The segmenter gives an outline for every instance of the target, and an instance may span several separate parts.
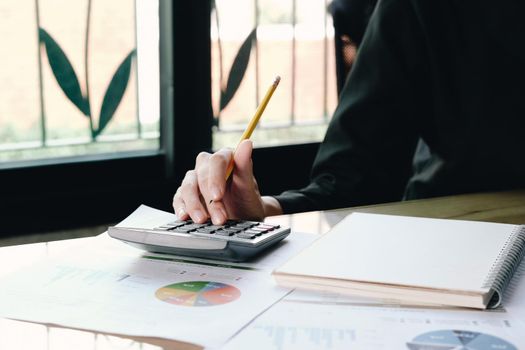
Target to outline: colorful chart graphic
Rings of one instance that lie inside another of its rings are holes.
[[[233,286],[224,283],[205,281],[191,281],[187,282],[182,282],[164,286],[156,291],[155,296],[159,299],[170,304],[186,306],[210,306],[226,304],[239,298],[241,294],[240,290]]]
[[[487,334],[475,332],[459,330],[440,330],[425,333],[418,336],[411,341],[407,343],[407,347],[411,350],[491,350],[495,349],[504,350],[518,350],[515,346],[500,338]]]

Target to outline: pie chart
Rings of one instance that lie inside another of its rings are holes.
[[[462,330],[440,330],[436,331],[428,332],[415,337],[411,342],[406,343],[409,350],[491,350],[495,349],[504,350],[518,350],[515,346],[508,342],[498,337],[482,333]]]
[[[156,291],[155,295],[159,300],[176,305],[192,307],[202,307],[220,305],[234,301],[240,297],[241,293],[239,289],[231,285],[218,282],[206,281],[190,281],[171,284],[160,288]]]

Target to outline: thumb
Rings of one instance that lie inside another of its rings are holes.
[[[251,157],[252,156],[253,144],[251,140],[243,140],[239,145],[236,150],[234,158],[235,170],[234,175],[238,177],[243,181],[252,181],[253,175],[253,165]]]

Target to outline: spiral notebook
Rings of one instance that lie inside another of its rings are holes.
[[[477,308],[482,309],[496,307],[501,303],[502,295],[524,254],[525,248],[525,226],[508,224],[359,213],[353,213],[345,218],[329,232],[273,272],[278,283],[288,287],[336,292],[345,294],[380,298],[420,305],[441,305]]]

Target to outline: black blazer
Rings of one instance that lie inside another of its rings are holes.
[[[304,189],[286,192],[276,197],[286,213],[341,207],[454,194],[525,187],[525,63],[525,2],[512,0],[490,1],[474,0],[380,0],[373,13],[354,65],[313,166],[310,185]]]

